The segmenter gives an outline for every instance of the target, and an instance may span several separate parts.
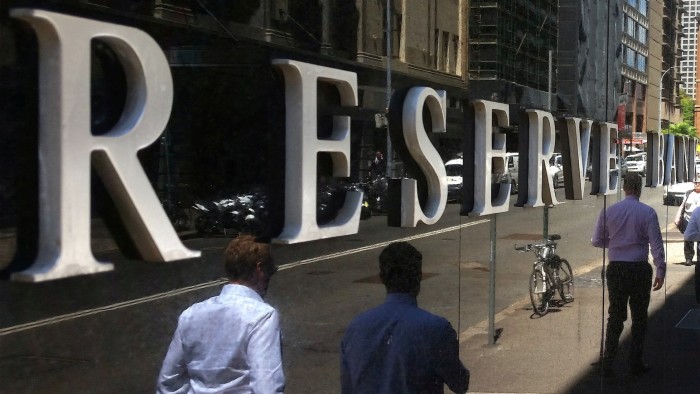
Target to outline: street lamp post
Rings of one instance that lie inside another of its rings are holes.
[[[658,128],[658,132],[659,136],[661,134],[662,112],[662,93],[663,89],[662,85],[664,76],[670,71],[676,68],[677,68],[677,66],[673,66],[671,67],[670,67],[662,73],[660,78],[659,81],[659,102],[658,107],[659,111]]]
[[[386,127],[387,135],[386,164],[386,177],[393,178],[393,152],[388,121],[388,116],[391,98],[391,89],[392,85],[391,76],[392,40],[392,26],[391,22],[392,16],[392,0],[386,0],[386,104],[385,115],[387,119]]]

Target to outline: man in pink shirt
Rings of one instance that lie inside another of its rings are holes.
[[[639,201],[642,187],[642,177],[637,174],[628,174],[624,180],[625,198],[601,212],[594,230],[591,242],[594,247],[608,248],[609,263],[605,272],[609,293],[609,304],[605,348],[601,362],[602,372],[605,376],[611,376],[613,372],[612,366],[617,352],[619,340],[627,315],[627,306],[629,302],[632,320],[632,329],[630,359],[630,371],[633,376],[645,373],[650,369],[643,363],[643,353],[647,324],[647,312],[650,300],[650,287],[655,291],[663,286],[666,270],[666,264],[662,238],[657,215],[654,209]],[[656,275],[652,285],[653,270],[647,259],[650,249],[656,269]]]

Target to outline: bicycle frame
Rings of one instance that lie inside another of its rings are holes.
[[[515,249],[522,252],[534,251],[537,258],[533,263],[533,270],[530,279],[530,295],[533,308],[536,314],[542,316],[548,312],[550,302],[558,290],[564,304],[573,301],[573,277],[571,268],[568,262],[557,255],[555,251],[557,243],[555,241],[561,238],[559,235],[551,235],[543,244],[529,244],[525,246],[515,246]],[[560,275],[560,271],[566,274],[563,280]]]

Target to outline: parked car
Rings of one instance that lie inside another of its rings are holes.
[[[664,187],[663,196],[663,205],[669,205],[680,206],[684,198],[688,194],[693,190],[694,186],[694,182],[683,182],[670,185]]]
[[[506,164],[508,177],[507,180],[511,185],[511,194],[516,194],[519,189],[518,181],[519,163],[519,153],[507,153],[506,158]]]
[[[637,173],[642,176],[646,176],[646,171],[647,153],[636,153],[638,154],[633,154],[626,157],[627,169],[628,173]]]
[[[450,160],[445,163],[445,168],[447,177],[448,197],[448,202],[453,201],[461,201],[463,182],[462,172],[463,160],[464,159],[458,158]]]
[[[450,160],[445,163],[445,167],[447,179],[448,193],[448,202],[457,201],[461,201],[463,182],[462,174],[463,158],[456,158]],[[509,183],[511,186],[510,194],[515,194],[518,190],[518,153],[507,153],[506,158],[506,170],[503,172],[495,172],[493,175],[493,183]]]
[[[563,162],[563,158],[561,154],[554,154],[550,159],[549,163],[550,165],[550,169],[553,174],[553,184],[555,188],[564,186]]]
[[[611,169],[611,173],[613,173],[618,172],[620,177],[620,178],[624,178],[627,175],[628,171],[628,165],[626,159],[627,158],[618,158],[620,159],[616,159],[616,162],[615,169]]]
[[[510,184],[511,186],[510,194],[514,194],[518,192],[518,177],[519,157],[519,153],[506,153],[506,165],[503,171],[494,170],[494,172],[492,180],[494,185],[498,183],[504,184],[502,183]]]
[[[629,166],[625,158],[620,159],[621,167],[616,158],[616,163],[615,168],[610,168],[610,174],[614,174],[620,172],[620,176],[624,178],[628,174],[629,170]],[[592,176],[592,164],[590,161],[586,170],[586,179],[591,180]]]

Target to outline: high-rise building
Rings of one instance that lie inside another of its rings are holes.
[[[700,0],[684,0],[684,8],[686,12],[682,14],[683,35],[681,38],[681,49],[683,53],[683,58],[681,61],[681,80],[683,83],[683,88],[688,95],[695,99],[696,95],[695,77],[697,66],[697,51],[698,47],[697,42],[698,17],[700,16]]]
[[[681,17],[685,11],[681,0],[624,0],[621,5],[622,13],[621,27],[622,31],[620,48],[622,57],[620,86],[618,86],[619,104],[624,106],[624,124],[620,131],[626,145],[642,147],[646,141],[646,133],[655,133],[668,126],[669,122],[678,122],[681,117],[679,96],[681,61]]]
[[[556,91],[556,80],[553,76],[557,66],[557,42],[559,30],[558,2],[553,0],[514,1],[473,0],[470,4],[469,39],[469,84],[470,97],[497,101],[537,108],[551,108],[547,100],[549,90]]]
[[[650,18],[650,29],[649,88],[647,104],[647,131],[654,131],[668,127],[669,123],[680,121],[682,116],[679,97],[681,61],[682,56],[681,45],[682,30],[681,17],[685,11],[681,0],[654,0],[649,2]],[[631,4],[638,0],[626,0]]]
[[[608,121],[614,121],[619,96],[621,72],[621,30],[620,25],[622,18],[619,11],[621,1],[602,2],[582,2],[575,0],[560,0],[559,5],[560,9],[557,84],[557,111],[569,115]]]
[[[650,53],[650,10],[646,0],[627,0],[622,5],[623,16],[622,23],[621,48],[622,52],[621,83],[618,91],[619,95],[619,105],[624,108],[624,113],[621,111],[617,120],[621,126],[619,131],[624,140],[626,149],[631,150],[642,147],[646,139],[647,124],[646,120],[648,96],[648,89],[650,75],[649,58],[655,55]]]

